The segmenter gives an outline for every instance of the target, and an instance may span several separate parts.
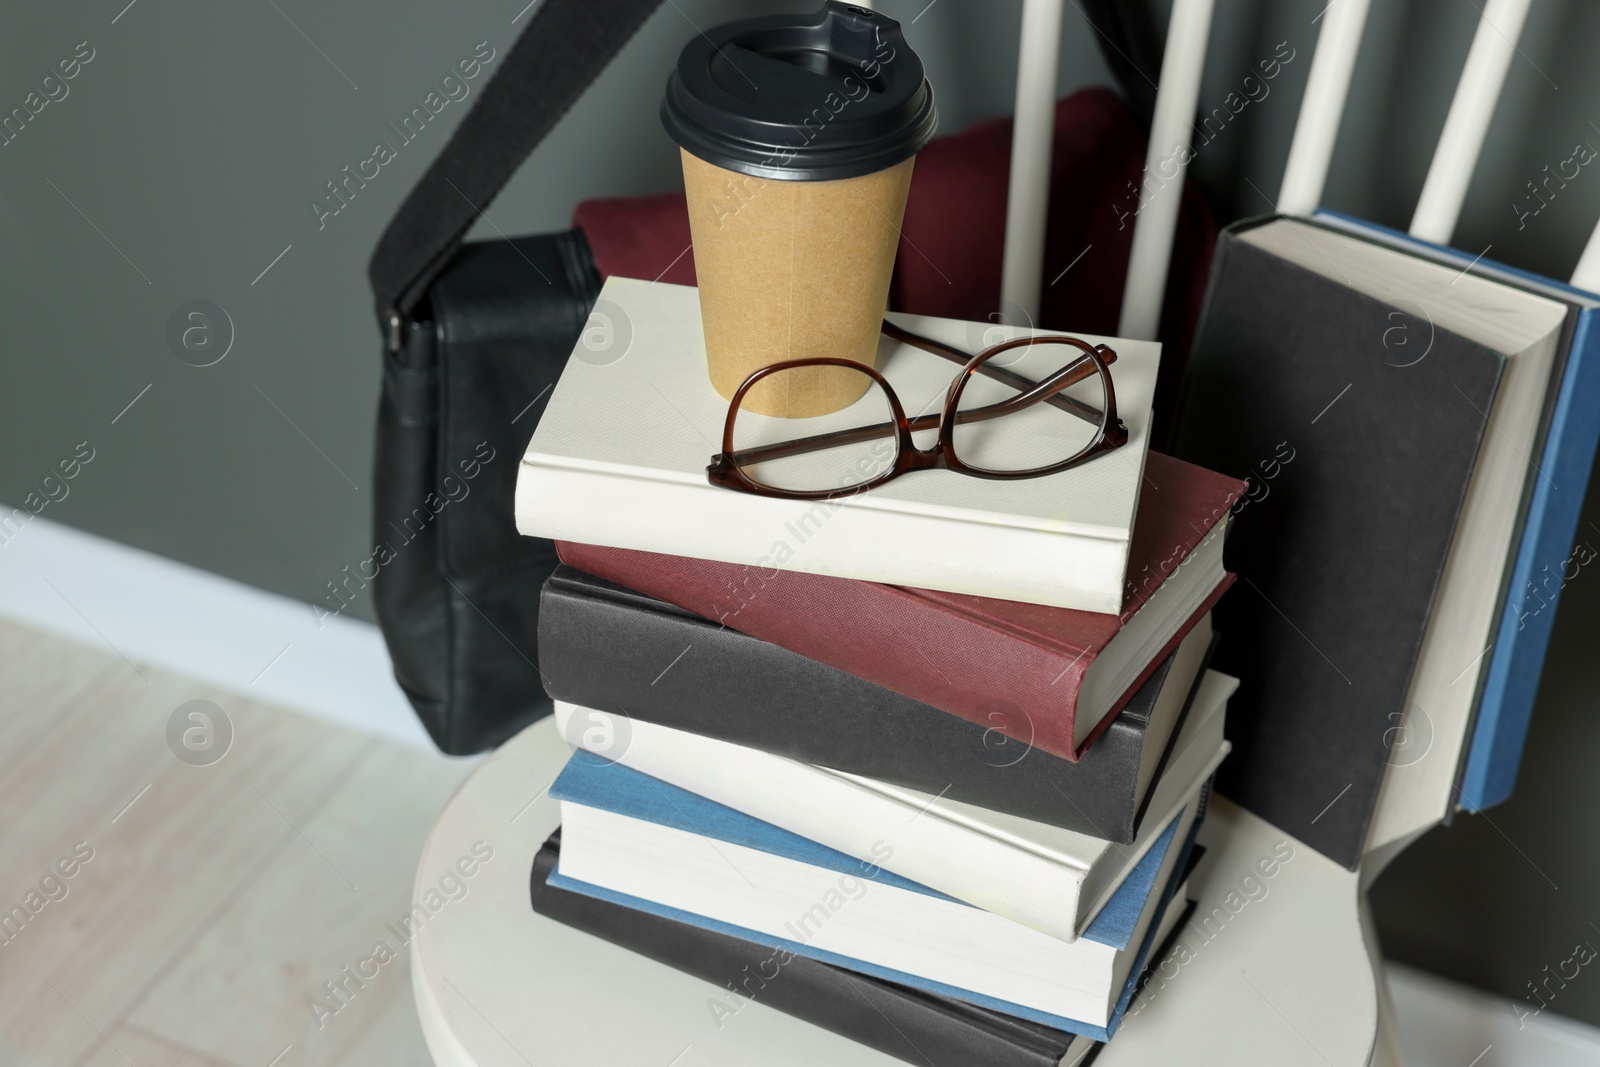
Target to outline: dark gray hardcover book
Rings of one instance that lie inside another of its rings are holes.
[[[1216,608],[1217,625],[1231,635],[1217,666],[1241,678],[1227,715],[1233,754],[1217,776],[1221,792],[1352,870],[1359,860],[1434,600],[1506,357],[1417,316],[1420,306],[1378,300],[1239,239],[1243,222],[1219,239],[1200,326],[1188,366],[1173,451],[1187,460],[1254,483],[1236,511],[1227,546],[1228,567],[1239,574],[1238,591]],[[1398,331],[1429,347],[1421,360],[1385,347]]]
[[[539,660],[547,692],[552,698],[687,731],[1125,843],[1134,841],[1147,799],[1187,713],[1210,651],[1179,680],[1181,707],[1160,752],[1146,752],[1147,731],[1180,649],[1161,664],[1097,741],[1075,764],[1002,735],[1020,713],[996,693],[993,728],[986,728],[808,658],[564,565],[544,584],[539,613]]]

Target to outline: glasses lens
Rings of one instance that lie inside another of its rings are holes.
[[[867,373],[834,366],[786,368],[765,377],[743,398],[734,418],[732,460],[746,477],[765,487],[784,492],[835,492],[866,484],[893,467],[899,447],[890,400],[880,385]],[[830,374],[829,388],[839,395],[858,397],[852,404],[830,413],[796,418],[777,417],[758,413],[756,406],[772,411],[775,397],[799,398],[787,410],[806,410],[804,399],[816,390],[815,372],[820,368]],[[840,389],[840,374],[849,376],[848,388]]]
[[[993,358],[984,360],[966,382],[959,399],[952,438],[956,456],[969,467],[997,473],[1016,473],[1058,464],[1078,456],[1094,444],[1105,426],[1108,407],[1106,382],[1097,361],[1080,348],[1057,342],[1024,345],[996,353]]]

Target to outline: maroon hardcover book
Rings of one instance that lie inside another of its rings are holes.
[[[1180,581],[1171,581],[1244,491],[1245,483],[1151,452],[1130,549],[1124,610],[1112,615],[586,544],[557,542],[562,562],[814,659],[1075,762],[1151,673],[1231,584],[1233,575],[1221,573],[1219,544],[1207,546],[1216,577],[1185,571]],[[1140,611],[1168,585],[1173,587],[1154,612],[1141,619]]]

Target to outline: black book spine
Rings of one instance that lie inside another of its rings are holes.
[[[557,838],[536,856],[531,876],[531,901],[535,912],[709,982],[708,998],[732,1015],[748,1001],[763,1004],[902,1060],[928,1067],[1057,1067],[1074,1039],[1072,1034],[954,1000],[927,994],[766,946],[550,886],[546,882],[559,857]]]
[[[1084,757],[1075,764],[798,654],[563,565],[544,586],[539,613],[539,663],[551,698],[680,729],[1127,844],[1133,841],[1141,813],[1136,793],[1146,725],[1168,667],[1163,664]],[[1020,712],[997,694],[992,722],[1014,729]]]

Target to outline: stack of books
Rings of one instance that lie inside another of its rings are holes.
[[[942,471],[911,474],[873,491],[820,504],[736,493],[706,483],[728,407],[708,383],[694,289],[612,278],[600,295],[627,344],[600,360],[577,351],[552,394],[519,473],[516,516],[523,533],[556,539],[563,564],[541,594],[539,665],[573,756],[549,790],[561,805],[561,828],[537,856],[530,883],[534,911],[707,980],[707,1010],[719,1029],[753,1004],[779,1009],[913,1063],[1080,1064],[1114,1034],[1148,961],[1182,920],[1210,781],[1228,751],[1222,723],[1235,680],[1207,668],[1214,640],[1210,611],[1230,584],[1221,544],[1244,484],[1147,449],[1159,345],[1110,338],[1117,398],[1129,444],[1086,465],[1042,478],[995,482]],[[936,410],[953,373],[945,361],[885,340],[878,365],[909,409]],[[989,325],[891,315],[901,327],[971,351]]]

